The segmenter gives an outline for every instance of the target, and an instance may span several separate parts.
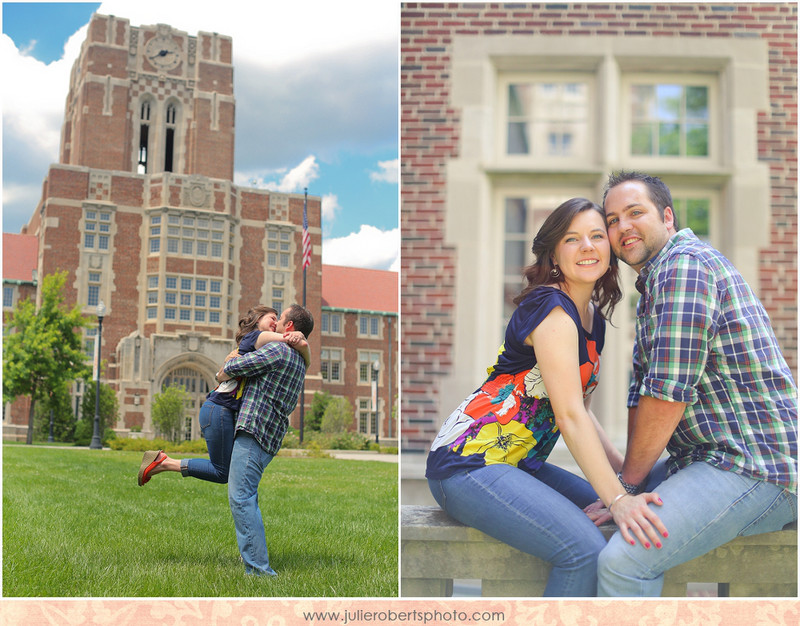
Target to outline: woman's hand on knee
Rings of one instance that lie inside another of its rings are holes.
[[[652,547],[661,548],[663,539],[668,537],[668,531],[656,513],[647,505],[651,503],[660,506],[664,504],[656,492],[624,497],[615,502],[612,509],[612,516],[619,529],[624,540],[634,546],[636,542],[634,536],[647,549]]]

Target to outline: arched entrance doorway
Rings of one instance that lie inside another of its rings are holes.
[[[189,398],[184,408],[185,425],[182,437],[186,440],[196,439],[201,437],[198,420],[198,413],[209,392],[209,386],[201,372],[191,367],[183,366],[174,369],[167,373],[163,379],[162,388],[174,385],[182,387],[188,392]]]

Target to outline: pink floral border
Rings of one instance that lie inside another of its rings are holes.
[[[72,625],[91,625],[138,626],[145,623],[184,625],[204,624],[209,626],[235,624],[254,626],[302,626],[330,624],[401,624],[434,626],[472,624],[515,626],[593,624],[689,625],[693,624],[739,626],[793,625],[800,624],[800,601],[795,599],[731,600],[571,600],[566,601],[471,599],[430,600],[424,599],[297,599],[108,599],[64,599],[42,600],[5,599],[0,602],[0,621],[7,626]]]

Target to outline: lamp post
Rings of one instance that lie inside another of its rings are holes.
[[[102,324],[106,309],[105,304],[101,301],[97,304],[98,331],[96,349],[96,393],[95,408],[93,436],[90,445],[90,449],[102,449],[102,445],[100,432],[100,359],[102,336]]]
[[[380,369],[380,363],[378,359],[375,359],[372,364],[373,375],[372,390],[372,394],[373,406],[375,414],[375,441],[377,445],[379,442],[379,436],[378,397],[378,373]]]

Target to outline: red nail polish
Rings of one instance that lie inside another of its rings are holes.
[[[632,540],[630,542],[631,545],[635,546],[635,542],[636,541]]]
[[[656,542],[656,547],[660,549],[662,546],[662,545],[659,541],[657,544]]]
[[[664,532],[663,534],[664,538],[667,538],[669,536],[668,533],[669,532]]]
[[[650,549],[651,546],[650,543],[646,543],[644,544],[646,549]]]

